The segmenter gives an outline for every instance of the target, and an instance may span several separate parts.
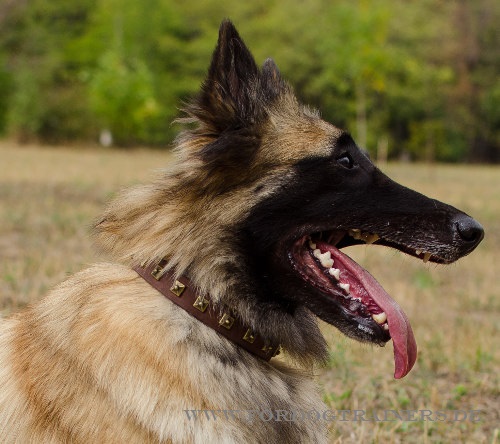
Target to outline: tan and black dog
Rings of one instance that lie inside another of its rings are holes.
[[[346,132],[320,119],[318,113],[300,104],[270,58],[260,70],[232,24],[224,20],[207,78],[198,97],[186,108],[188,128],[176,141],[176,159],[154,183],[128,189],[113,201],[95,227],[97,240],[116,259],[116,263],[98,264],[72,276],[36,304],[0,323],[0,443],[326,443],[328,422],[284,418],[291,413],[325,410],[311,376],[312,363],[325,361],[328,348],[316,322],[319,317],[354,339],[380,345],[393,340],[396,379],[408,374],[416,359],[416,343],[407,317],[370,274],[342,252],[341,248],[363,242],[392,247],[426,261],[448,264],[471,252],[484,237],[480,224],[454,208],[396,184],[377,169]],[[185,412],[190,409],[239,412],[258,411],[254,420],[239,414],[195,421]],[[271,357],[282,349],[293,367]],[[281,414],[263,418],[263,410]]]

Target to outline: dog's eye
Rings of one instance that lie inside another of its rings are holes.
[[[337,159],[337,163],[345,168],[349,169],[353,168],[354,164],[354,162],[352,158],[349,153],[345,152],[338,158]]]

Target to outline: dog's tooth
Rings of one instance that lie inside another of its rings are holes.
[[[418,249],[416,250],[415,251],[416,255],[419,256],[422,252],[422,251]]]
[[[372,319],[377,323],[380,325],[384,324],[387,320],[387,316],[385,312],[381,312],[383,313],[376,314],[372,314]]]
[[[367,238],[366,242],[367,244],[371,244],[375,242],[380,239],[380,238],[381,237],[376,234],[372,234]]]
[[[429,260],[431,256],[431,253],[427,252],[424,253],[423,262],[426,263],[429,261]]]
[[[320,254],[319,259],[323,267],[327,268],[331,268],[333,266],[334,262],[331,258],[331,254],[328,250],[326,253]]]
[[[317,249],[316,248],[316,244],[312,242],[313,241],[309,239],[309,247],[313,250]]]
[[[314,249],[313,251],[313,255],[317,258],[319,259],[321,255],[321,253],[320,249]]]
[[[330,269],[332,266],[333,268],[334,263],[333,259],[327,259],[321,262],[323,266],[324,267]]]
[[[334,277],[337,281],[340,279],[340,269],[332,268],[329,269],[329,274]]]
[[[347,293],[345,294],[350,294],[350,285],[348,284],[343,283],[339,283],[339,286]]]
[[[359,229],[350,229],[348,232],[350,236],[357,240],[361,239],[361,230]]]
[[[384,323],[382,326],[382,327],[385,331],[389,331],[389,327],[387,323]]]
[[[373,243],[374,242],[379,238],[377,235],[369,233],[370,232],[362,232],[360,235],[360,239],[369,244]]]

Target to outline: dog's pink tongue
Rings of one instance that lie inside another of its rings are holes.
[[[407,317],[401,308],[387,293],[374,277],[353,260],[341,252],[337,249],[330,246],[329,250],[337,265],[341,264],[350,273],[356,277],[371,297],[382,310],[386,313],[389,330],[393,342],[394,352],[395,370],[394,377],[397,379],[404,377],[412,368],[416,360],[417,354],[417,347],[414,335]]]

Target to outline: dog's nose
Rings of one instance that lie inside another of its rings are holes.
[[[458,232],[462,240],[468,243],[476,245],[480,243],[484,236],[484,229],[477,221],[470,217],[464,214],[457,217],[455,221],[455,225]]]

